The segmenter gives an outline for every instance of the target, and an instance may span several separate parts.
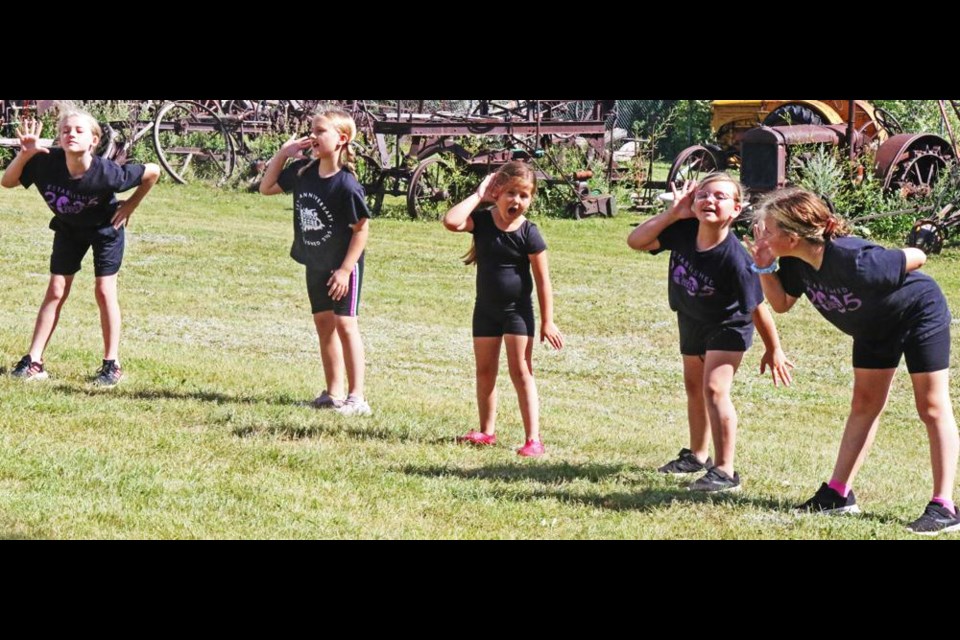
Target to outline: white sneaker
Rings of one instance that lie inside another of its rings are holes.
[[[371,415],[372,411],[369,405],[364,399],[352,394],[350,394],[340,407],[335,409],[339,414],[347,416],[367,416]]]

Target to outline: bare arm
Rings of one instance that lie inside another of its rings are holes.
[[[695,217],[691,207],[696,186],[696,182],[686,182],[679,193],[674,185],[670,185],[674,195],[673,204],[669,209],[647,220],[632,231],[628,237],[627,242],[632,249],[640,251],[653,251],[660,248],[660,244],[658,238],[665,229],[679,220]]]
[[[761,286],[766,300],[776,313],[784,313],[790,310],[798,299],[786,293],[783,288],[782,283],[777,273],[760,274]]]
[[[283,193],[283,189],[279,186],[277,182],[287,160],[291,158],[300,159],[306,157],[302,154],[302,150],[310,146],[310,137],[303,137],[298,139],[292,138],[283,144],[273,158],[269,161],[264,175],[260,183],[259,191],[263,195],[275,195]]]
[[[349,281],[350,275],[363,252],[367,243],[369,232],[369,218],[362,218],[356,223],[350,226],[353,232],[344,260],[339,268],[333,272],[326,285],[330,286],[328,293],[333,300],[339,300],[345,296],[349,288]]]
[[[148,163],[144,165],[144,172],[141,183],[130,197],[126,200],[120,203],[111,221],[115,229],[119,228],[126,225],[131,215],[146,195],[156,183],[160,175],[160,167],[153,163]]]
[[[902,249],[906,256],[906,265],[905,269],[907,273],[920,268],[925,264],[927,257],[923,251],[917,248],[910,247]]]
[[[555,349],[560,350],[563,346],[563,337],[553,319],[553,296],[548,264],[547,251],[545,250],[529,256],[534,278],[536,284],[541,317],[541,343],[545,340]]]
[[[489,198],[487,191],[490,184],[493,178],[493,173],[483,179],[477,190],[462,201],[453,206],[444,216],[443,220],[443,224],[446,229],[455,232],[463,232],[472,231],[473,227],[473,223],[470,214],[477,206],[483,202],[485,198]]]
[[[8,189],[19,185],[23,169],[29,161],[36,155],[49,153],[48,149],[39,146],[40,134],[42,130],[42,123],[35,120],[24,120],[16,130],[16,134],[20,141],[20,151],[4,172],[0,182],[0,186]]]
[[[772,316],[762,302],[753,312],[753,319],[756,329],[765,345],[765,352],[761,359],[760,371],[762,375],[769,365],[774,385],[778,387],[780,382],[787,386],[793,381],[789,369],[793,368],[793,364],[787,360],[781,347],[777,330]]]

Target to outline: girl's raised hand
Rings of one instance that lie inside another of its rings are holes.
[[[755,264],[761,268],[769,267],[774,261],[776,257],[766,242],[762,240],[752,242],[749,238],[745,237],[742,242],[745,247],[751,255]],[[756,224],[753,228],[754,239],[758,237],[759,230]]]
[[[33,153],[49,153],[49,149],[39,146],[40,135],[43,125],[41,121],[34,119],[23,119],[15,132],[20,142],[21,151]]]
[[[541,343],[547,341],[555,350],[561,350],[563,346],[563,337],[557,326],[552,322],[547,322],[541,324]]]
[[[677,219],[686,219],[695,217],[692,206],[697,185],[697,182],[688,180],[683,185],[679,191],[674,184],[670,184],[673,195],[673,203],[670,210]]]
[[[488,193],[489,188],[495,174],[491,173],[484,177],[476,192],[482,202],[486,201],[491,202],[495,200],[495,198],[492,193]]]
[[[285,158],[300,159],[304,159],[307,157],[303,152],[311,146],[311,142],[310,138],[305,136],[300,138],[291,138],[282,145],[280,151]]]

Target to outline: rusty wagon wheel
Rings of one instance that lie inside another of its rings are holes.
[[[373,156],[361,150],[359,146],[354,143],[356,154],[356,167],[357,179],[363,188],[365,193],[367,206],[372,216],[377,216],[381,212],[385,191],[384,175],[382,169]]]
[[[710,173],[720,170],[720,162],[714,153],[709,149],[701,145],[694,145],[680,152],[674,161],[668,174],[667,182],[668,188],[672,184],[678,188],[682,187],[684,182],[690,180],[698,180]]]
[[[906,133],[896,135],[885,141],[877,151],[877,175],[883,179],[883,189],[889,191],[898,191],[904,197],[929,195],[939,177],[947,171],[947,164],[955,160],[951,145],[944,139],[932,134],[912,134]]]
[[[221,186],[232,175],[236,160],[234,143],[223,121],[213,110],[196,102],[184,100],[165,103],[157,112],[153,129],[153,142],[160,164],[177,183],[184,184],[193,181],[208,181]]]
[[[416,219],[438,220],[458,199],[458,195],[461,190],[458,180],[460,174],[454,158],[436,154],[420,162],[412,174],[407,194],[407,211],[411,218]]]

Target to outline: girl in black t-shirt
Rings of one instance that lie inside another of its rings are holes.
[[[687,405],[690,448],[682,448],[677,458],[660,467],[659,472],[675,474],[706,473],[687,487],[692,490],[712,492],[740,490],[740,478],[734,467],[734,459],[738,419],[731,397],[733,379],[745,352],[751,346],[754,324],[766,347],[761,363],[761,374],[770,365],[774,385],[790,383],[789,363],[785,358],[771,314],[762,304],[763,297],[757,277],[750,269],[751,259],[730,229],[742,210],[741,185],[725,174],[712,174],[699,183],[689,182],[679,192],[673,187],[673,204],[668,210],[651,218],[636,228],[627,239],[631,248],[656,254],[665,249],[671,250],[668,291],[671,309],[677,312]],[[707,457],[711,434],[714,442],[716,462]]]
[[[96,385],[110,387],[118,383],[122,375],[118,356],[121,320],[117,291],[117,277],[124,251],[125,227],[130,216],[159,177],[159,167],[154,164],[126,164],[122,166],[93,154],[102,135],[98,122],[87,113],[70,108],[61,113],[58,123],[59,148],[47,149],[38,145],[42,126],[39,121],[25,120],[17,133],[22,148],[0,179],[3,188],[36,185],[54,214],[49,227],[55,232],[51,257],[51,274],[45,297],[39,310],[29,351],[13,369],[12,375],[27,380],[42,380],[48,377],[43,362],[43,354],[58,322],[61,309],[69,294],[75,276],[87,251],[93,247],[96,301],[99,307],[104,345],[103,363],[94,380]],[[127,201],[117,201],[116,194],[140,185]]]
[[[563,338],[553,320],[553,298],[545,244],[536,226],[524,217],[536,192],[536,178],[530,167],[521,162],[511,162],[483,180],[477,191],[448,211],[443,220],[444,226],[451,231],[473,233],[473,244],[464,262],[477,265],[477,293],[473,318],[473,335],[476,370],[480,431],[471,430],[458,441],[480,445],[495,445],[496,388],[501,342],[506,345],[509,374],[517,392],[526,438],[525,445],[516,451],[521,456],[535,457],[545,454],[539,431],[539,401],[532,368],[532,354],[535,323],[531,295],[535,280],[541,312],[541,342],[546,341],[558,351],[563,345]],[[476,209],[482,203],[492,203],[491,209]]]
[[[823,484],[813,497],[798,508],[804,511],[843,513],[859,511],[851,486],[874,438],[900,358],[904,356],[912,382],[917,410],[928,431],[933,472],[933,495],[922,516],[908,526],[914,533],[931,534],[960,529],[960,519],[952,499],[960,442],[949,393],[950,314],[940,287],[929,277],[916,271],[926,262],[926,255],[917,248],[888,249],[860,239],[847,237],[845,224],[815,195],[797,188],[771,194],[758,211],[753,253],[765,295],[776,312],[786,312],[805,294],[820,314],[840,330],[853,337],[854,386],[852,404],[830,482]]]
[[[344,415],[371,415],[371,409],[365,398],[365,352],[357,321],[363,275],[365,246],[367,242],[369,213],[365,203],[363,187],[357,182],[354,163],[355,156],[350,144],[356,136],[356,124],[348,113],[338,109],[328,109],[313,116],[311,135],[287,141],[270,162],[260,185],[260,194],[273,195],[292,192],[294,200],[294,238],[290,256],[305,266],[308,295],[319,340],[326,387],[313,402],[317,409],[333,409]],[[307,159],[303,152],[309,150],[313,159]],[[299,160],[284,168],[289,159]]]

